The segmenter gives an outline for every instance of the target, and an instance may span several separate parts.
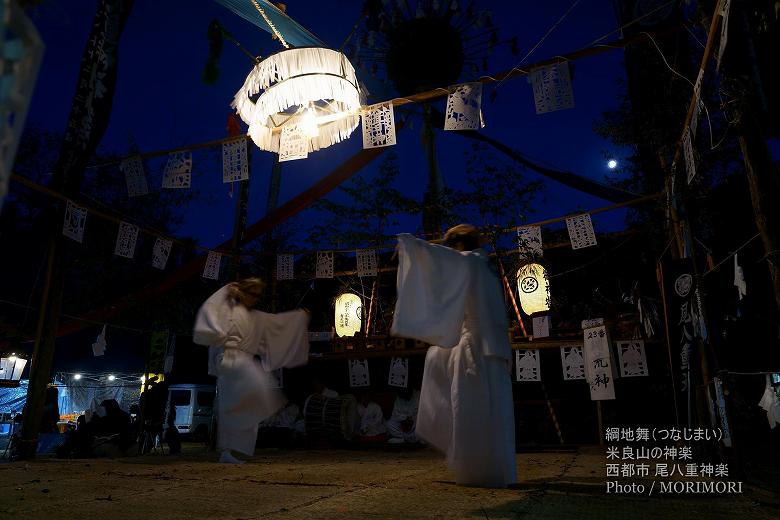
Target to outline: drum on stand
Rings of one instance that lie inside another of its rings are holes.
[[[357,403],[355,397],[351,395],[345,395],[333,398],[324,397],[320,394],[312,394],[307,399],[304,405],[303,413],[305,422],[305,428],[307,435],[325,437],[336,439],[351,440],[359,423],[359,417],[357,413]]]

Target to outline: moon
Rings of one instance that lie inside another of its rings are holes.
[[[618,164],[616,160],[614,159],[610,159],[607,163],[608,168],[610,169],[614,169],[616,168]]]

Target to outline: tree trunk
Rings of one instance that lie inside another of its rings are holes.
[[[53,171],[52,188],[71,197],[78,196],[87,162],[101,139],[108,124],[116,82],[119,39],[133,4],[133,0],[101,0],[95,15],[89,39],[82,58],[76,91],[59,157]],[[23,417],[22,441],[18,453],[21,458],[35,458],[47,385],[49,381],[53,360],[57,327],[62,305],[65,280],[63,250],[66,245],[62,235],[62,224],[65,211],[64,204],[52,207],[47,215],[49,232],[47,254],[47,274],[41,302],[26,405]]]

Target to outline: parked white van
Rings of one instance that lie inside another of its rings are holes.
[[[200,440],[204,440],[208,438],[211,432],[212,418],[214,407],[214,401],[216,393],[215,385],[197,384],[178,384],[169,386],[168,403],[166,410],[169,412],[173,406],[175,410],[175,425],[180,434],[192,434],[193,438]]]

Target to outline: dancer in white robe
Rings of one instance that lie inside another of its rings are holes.
[[[217,407],[218,423],[217,446],[221,453],[220,462],[241,463],[230,450],[252,456],[254,451],[259,423],[279,410],[286,402],[280,390],[273,388],[269,372],[278,368],[300,366],[308,361],[308,311],[298,310],[277,314],[270,314],[252,309],[260,297],[264,283],[259,278],[250,278],[226,285],[210,297],[202,306],[196,318],[193,342],[210,347],[210,373],[216,368],[217,382]]]
[[[407,234],[398,235],[399,264],[397,279],[398,296],[391,334],[432,343],[426,355],[416,428],[417,436],[446,453],[448,465],[460,485],[492,487],[505,487],[517,481],[516,469],[514,417],[510,370],[511,348],[508,338],[508,326],[502,290],[497,278],[490,269],[484,253],[479,249],[479,234],[473,226],[459,225],[447,232],[445,242],[449,247],[430,244]]]

